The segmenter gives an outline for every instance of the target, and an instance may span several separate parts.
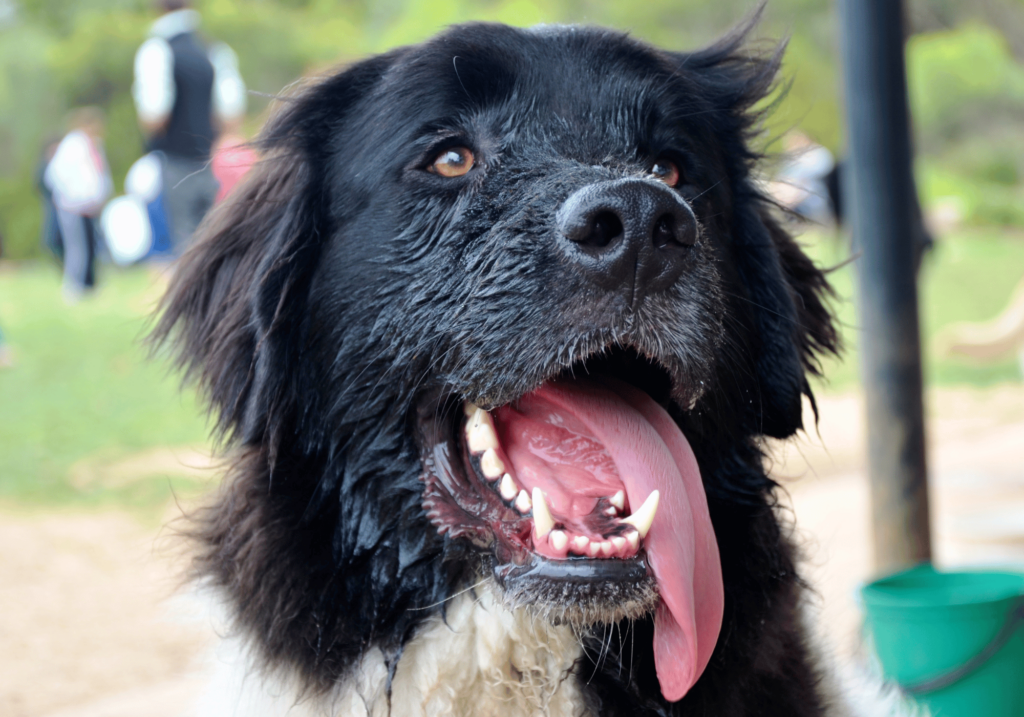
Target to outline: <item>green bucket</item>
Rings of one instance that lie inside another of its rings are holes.
[[[912,699],[929,708],[933,717],[1024,717],[1024,574],[1005,572],[938,572],[930,566],[922,566],[871,582],[862,589],[867,628],[886,678],[897,683]]]

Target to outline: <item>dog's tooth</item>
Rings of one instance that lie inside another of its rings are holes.
[[[532,507],[532,502],[529,495],[525,490],[521,490],[516,498],[515,506],[519,512],[525,514],[531,511]]]
[[[633,550],[638,549],[639,545],[640,537],[637,531],[634,530],[626,533],[625,538],[626,541]]]
[[[615,536],[610,539],[610,541],[616,551],[620,551],[623,549],[627,542],[626,538],[619,536]]]
[[[617,509],[621,511],[625,509],[625,494],[623,490],[618,490],[608,501]]]
[[[469,417],[469,423],[471,426],[475,426],[483,424],[493,425],[493,420],[488,410],[486,410],[477,406]]]
[[[467,443],[471,453],[478,454],[488,449],[494,449],[498,447],[497,437],[493,428],[486,423],[482,423],[471,428],[467,431]]]
[[[582,554],[586,552],[590,545],[590,540],[585,536],[576,536],[572,541],[573,547],[577,553]]]
[[[622,519],[622,522],[629,524],[636,528],[639,533],[641,538],[645,538],[653,522],[659,504],[660,494],[658,490],[653,490],[638,510],[631,515]]]
[[[519,489],[511,475],[506,472],[503,476],[499,485],[499,493],[504,499],[510,501],[514,499],[519,492]]]
[[[611,556],[614,551],[613,544],[607,540],[600,543],[600,549],[602,554],[606,557]]]
[[[603,511],[605,515],[612,516],[617,516],[617,511],[614,506],[608,506]]]
[[[591,541],[587,549],[588,554],[592,557],[596,557],[600,553],[602,544],[601,541]]]
[[[549,542],[553,549],[560,551],[565,548],[568,543],[568,537],[565,532],[558,530],[552,530],[549,534]]]
[[[539,487],[534,487],[532,493],[533,518],[537,535],[540,537],[547,535],[554,527],[554,521],[552,517],[543,494]]]
[[[505,465],[493,448],[487,448],[484,452],[480,460],[481,470],[486,477],[494,479],[499,478],[505,472]]]
[[[499,447],[493,424],[493,419],[487,411],[478,408],[468,420],[466,427],[467,443],[471,452],[480,453],[489,448],[493,449]]]
[[[463,404],[463,409],[464,413],[467,418],[471,418],[477,410],[480,410],[477,405],[469,401],[465,401]]]

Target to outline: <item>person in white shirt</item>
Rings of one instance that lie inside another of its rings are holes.
[[[181,254],[208,209],[212,206],[218,187],[209,166],[211,148],[223,123],[235,121],[244,114],[246,101],[245,86],[239,73],[236,54],[224,43],[206,44],[197,33],[201,18],[186,0],[158,0],[157,5],[163,14],[153,24],[149,37],[138,50],[135,57],[133,95],[140,124],[147,138],[148,149],[163,154],[165,199],[175,253]]]
[[[831,202],[826,179],[835,166],[835,159],[830,151],[799,130],[793,130],[784,137],[784,149],[787,157],[771,186],[771,194],[780,204],[804,219],[818,224],[827,225],[835,222],[835,212]]]
[[[69,124],[71,129],[61,141],[44,171],[43,180],[52,195],[63,243],[63,288],[65,299],[70,303],[77,301],[83,294],[95,286],[95,263],[97,240],[94,218],[99,214],[112,191],[113,186],[103,147],[105,121],[101,110],[94,107],[83,107],[72,113]]]

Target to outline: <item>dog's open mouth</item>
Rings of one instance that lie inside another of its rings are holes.
[[[608,449],[573,413],[572,399],[579,390],[579,384],[549,383],[524,397],[514,406],[501,406],[494,415],[472,404],[466,403],[465,441],[472,469],[500,495],[507,505],[532,518],[533,528],[523,540],[535,553],[549,559],[564,559],[571,555],[594,558],[635,558],[657,512],[660,495],[658,490],[651,491],[636,512],[631,511],[622,477]]]
[[[591,624],[655,613],[655,656],[663,694],[678,700],[702,672],[717,638],[724,600],[718,552],[697,463],[685,436],[657,399],[667,399],[670,379],[648,361],[619,353],[600,367],[580,366],[563,373],[511,403],[486,410],[472,403],[424,402],[419,421],[425,449],[425,509],[439,531],[468,539],[493,554],[493,572],[510,603],[529,605],[553,619]],[[614,370],[623,361],[646,364],[640,370]]]

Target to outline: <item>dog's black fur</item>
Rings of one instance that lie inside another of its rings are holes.
[[[289,99],[259,139],[266,156],[245,183],[209,220],[176,273],[154,336],[174,342],[181,362],[207,393],[223,434],[241,453],[216,502],[200,517],[198,573],[223,589],[240,625],[253,637],[265,666],[294,668],[312,693],[329,690],[372,645],[382,648],[391,670],[418,627],[475,574],[481,550],[471,540],[440,534],[424,512],[421,455],[414,424],[418,406],[469,399],[487,407],[509,402],[556,374],[606,351],[649,356],[672,382],[668,409],[691,442],[700,466],[721,555],[726,597],[724,624],[710,665],[686,698],[672,705],[662,698],[654,671],[650,619],[639,620],[621,654],[615,643],[590,650],[578,672],[591,705],[601,715],[822,715],[826,709],[799,625],[800,584],[791,547],[774,511],[773,483],[762,467],[761,436],[788,437],[801,427],[801,394],[811,397],[805,374],[817,371],[816,355],[837,350],[825,278],[772,217],[772,208],[750,175],[758,157],[749,147],[759,104],[773,84],[782,50],[761,54],[744,49],[745,30],[690,54],[659,51],[613,31],[573,27],[522,30],[492,24],[457,26],[423,45],[401,48],[356,64]],[[700,234],[683,274],[670,289],[637,301],[592,285],[556,254],[554,213],[571,192],[589,182],[638,175],[664,154],[674,158],[685,177],[679,190],[700,221]],[[465,177],[449,180],[423,170],[439,150],[456,144],[473,148],[479,164]]]

